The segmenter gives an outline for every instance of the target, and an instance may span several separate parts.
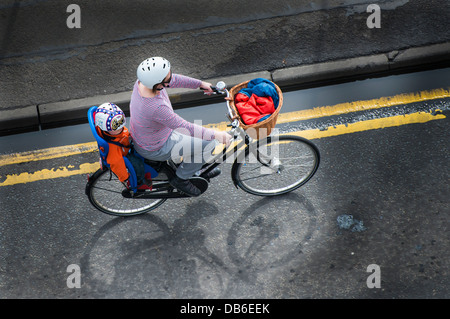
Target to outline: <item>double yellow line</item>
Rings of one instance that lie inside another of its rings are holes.
[[[418,102],[450,97],[450,90],[444,89],[437,89],[429,91],[423,91],[418,93],[404,94],[376,99],[339,104],[332,106],[325,106],[304,110],[279,114],[277,124],[286,123],[350,113]],[[300,136],[310,139],[316,139],[340,135],[417,123],[422,123],[445,118],[444,114],[434,114],[438,109],[430,113],[422,112],[368,120],[354,123],[331,126],[324,130],[315,129],[292,132],[288,134]],[[0,155],[0,167],[15,164],[66,157],[98,151],[96,142],[71,145],[15,154]],[[0,176],[0,186],[6,186],[62,177],[66,177],[83,174],[89,174],[99,169],[99,162],[94,163],[85,163],[76,167],[72,165],[57,168],[41,170],[33,173],[25,173]],[[225,131],[228,121],[204,126]]]

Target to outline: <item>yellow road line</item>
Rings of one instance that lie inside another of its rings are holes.
[[[432,113],[419,112],[411,114],[394,116],[392,117],[373,119],[359,122],[328,127],[326,130],[315,129],[286,133],[286,135],[297,135],[311,140],[316,139],[372,130],[400,126],[408,124],[421,123],[425,123],[434,120],[445,119],[446,115],[440,114],[433,115]],[[94,172],[100,167],[99,162],[81,164],[77,170],[71,165],[50,170],[46,169],[38,171],[34,173],[26,173],[7,175],[5,181],[0,183],[0,187],[37,181],[62,177],[67,177],[82,174],[90,174]]]
[[[330,116],[375,109],[389,107],[397,105],[403,105],[418,102],[450,97],[450,90],[444,89],[434,89],[436,90],[424,91],[416,93],[402,94],[389,97],[384,97],[377,99],[344,103],[331,106],[325,106],[293,112],[279,114],[277,123],[284,123]]]
[[[32,151],[13,154],[0,155],[0,166],[23,163],[27,162],[44,160],[81,154],[96,151],[98,150],[96,142],[89,142],[86,143],[56,147]]]
[[[354,123],[337,125],[329,127],[325,130],[314,129],[312,130],[299,131],[285,134],[289,135],[295,135],[310,139],[316,139],[360,132],[399,126],[410,124],[414,124],[425,123],[434,120],[445,119],[446,115],[440,114],[434,115],[430,113],[423,112],[414,113],[405,115],[401,115],[384,118],[380,118],[363,121]]]
[[[310,109],[285,113],[280,113],[277,122],[279,124],[329,116],[361,111],[417,102],[450,97],[450,90],[444,89],[434,89],[436,90],[424,91],[416,93],[403,94],[371,100],[343,103],[332,106],[326,106]],[[51,159],[97,151],[97,146],[96,142],[89,142],[80,144],[64,146],[14,154],[0,155],[0,166]],[[228,122],[219,122],[221,123],[203,125],[207,127],[224,131],[227,127]]]
[[[6,179],[0,185],[0,186],[8,186],[18,184],[28,183],[38,181],[58,178],[63,177],[68,177],[76,175],[85,174],[89,174],[94,172],[101,167],[98,161],[94,163],[85,163],[80,165],[78,169],[73,169],[75,166],[69,165],[66,167],[61,167],[54,169],[45,169],[32,173],[27,172],[19,174],[6,175]]]

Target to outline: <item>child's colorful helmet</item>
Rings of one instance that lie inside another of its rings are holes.
[[[94,114],[95,121],[95,125],[99,127],[102,131],[115,131],[119,130],[125,126],[126,122],[126,118],[124,112],[116,105],[112,103],[102,103],[96,110]]]

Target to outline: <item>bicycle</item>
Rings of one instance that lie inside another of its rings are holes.
[[[190,178],[190,181],[204,193],[207,189],[210,181],[202,177],[221,164],[234,159],[231,171],[231,176],[235,187],[253,195],[264,196],[276,196],[290,192],[300,187],[310,180],[317,170],[320,162],[320,154],[318,148],[310,141],[302,137],[287,135],[270,135],[262,139],[254,140],[241,126],[236,112],[230,105],[230,92],[226,88],[226,84],[221,81],[212,87],[215,94],[226,94],[227,116],[230,121],[228,125],[232,129],[228,132],[232,137],[232,144],[218,152],[203,166],[201,175]],[[107,145],[95,133],[95,129],[93,125],[92,114],[96,107],[92,107],[88,112],[89,124],[98,142],[101,159],[101,168],[92,175],[88,175],[88,181],[85,190],[91,204],[99,210],[105,213],[117,216],[131,216],[146,213],[157,208],[168,199],[191,197],[174,188],[169,181],[174,175],[177,167],[173,161],[158,162],[144,159],[146,172],[151,173],[153,185],[151,190],[138,190],[134,169],[125,156],[124,160],[130,173],[130,187],[126,188],[112,172],[106,162]]]

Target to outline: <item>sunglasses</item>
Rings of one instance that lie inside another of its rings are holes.
[[[170,76],[168,80],[166,81],[162,81],[162,82],[157,84],[156,86],[161,84],[163,87],[161,88],[156,88],[157,91],[161,91],[165,87],[170,87],[168,86],[169,85],[165,86],[165,84],[168,84],[171,82],[172,78],[172,72],[170,72]]]

